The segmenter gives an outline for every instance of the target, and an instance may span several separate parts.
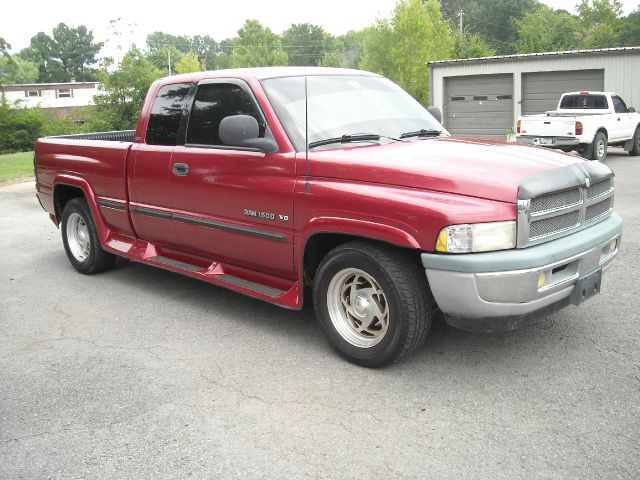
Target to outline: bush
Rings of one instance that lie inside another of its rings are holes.
[[[33,146],[36,139],[41,136],[45,125],[48,121],[45,115],[38,109],[29,109],[16,106],[13,109],[3,96],[0,99],[0,154],[34,150]]]

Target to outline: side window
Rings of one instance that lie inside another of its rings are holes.
[[[151,110],[149,122],[146,135],[146,143],[152,145],[159,145],[174,146],[176,145],[180,121],[184,106],[185,100],[191,88],[191,84],[177,84],[165,85],[159,90]]]
[[[612,96],[612,98],[614,109],[616,113],[625,113],[627,112],[627,108],[625,103],[624,102],[620,97],[616,96]]]
[[[219,127],[221,120],[228,116],[243,114],[253,116],[261,124],[260,136],[264,136],[264,126],[263,121],[251,97],[238,85],[224,83],[202,84],[198,89],[192,109],[187,130],[186,144],[219,146],[223,144],[219,137]]]

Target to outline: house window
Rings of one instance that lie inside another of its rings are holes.
[[[29,90],[25,91],[25,97],[41,97],[41,91],[39,90]]]
[[[73,97],[73,93],[71,89],[58,89],[57,92],[57,98],[71,98]]]

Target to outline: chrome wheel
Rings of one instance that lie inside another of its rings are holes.
[[[598,159],[602,159],[604,157],[606,150],[606,143],[603,139],[597,143],[596,148],[596,154]]]
[[[83,217],[77,213],[74,212],[69,215],[66,226],[66,232],[68,245],[71,252],[75,259],[81,262],[85,261],[90,256],[90,234],[86,223]]]
[[[373,347],[382,341],[389,327],[389,307],[385,293],[373,277],[364,271],[356,268],[347,268],[336,273],[330,282],[327,293],[327,305],[329,315],[335,329],[344,340],[357,347],[364,348]]]

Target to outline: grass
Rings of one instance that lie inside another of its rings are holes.
[[[33,176],[33,152],[23,152],[19,153],[5,154],[0,155],[0,182],[7,182],[16,179]]]

